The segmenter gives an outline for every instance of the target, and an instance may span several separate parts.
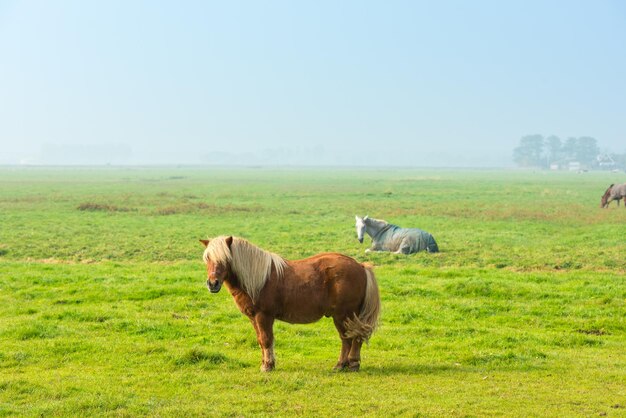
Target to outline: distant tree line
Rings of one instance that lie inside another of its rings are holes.
[[[513,150],[513,160],[521,167],[553,168],[558,169],[577,167],[584,169],[613,169],[626,167],[626,154],[601,154],[596,139],[592,137],[571,137],[563,142],[559,137],[552,135],[547,137],[537,134],[522,137],[518,146]]]

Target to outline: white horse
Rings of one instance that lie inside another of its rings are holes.
[[[438,246],[433,236],[427,232],[417,228],[403,228],[389,223],[383,220],[374,219],[367,216],[363,218],[356,216],[356,231],[359,242],[363,243],[364,233],[367,233],[372,239],[372,246],[365,251],[387,251],[405,254],[409,254],[424,250],[431,252],[439,252]]]

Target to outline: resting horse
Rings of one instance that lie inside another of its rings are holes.
[[[617,205],[619,208],[620,200],[621,199],[626,197],[626,183],[617,185],[611,184],[605,192],[601,199],[601,203],[600,208],[608,208],[609,203],[614,200],[617,200]],[[626,207],[626,199],[625,200],[625,209]]]
[[[409,254],[424,250],[431,252],[439,252],[438,246],[433,236],[427,232],[417,228],[403,228],[389,223],[383,220],[374,219],[367,216],[363,218],[356,216],[356,231],[359,242],[363,242],[364,233],[367,233],[372,239],[372,246],[365,252],[374,251],[388,251],[405,254]]]
[[[241,238],[221,236],[211,240],[200,240],[206,247],[203,256],[207,270],[207,287],[214,294],[225,284],[240,311],[249,318],[256,332],[263,356],[261,371],[271,371],[275,366],[273,326],[275,318],[290,323],[313,323],[323,316],[332,317],[342,343],[339,359],[335,368],[356,371],[360,368],[360,352],[363,341],[367,341],[376,327],[380,310],[380,297],[373,270],[349,257],[338,253],[323,253],[302,260],[288,261],[277,255],[259,248]]]

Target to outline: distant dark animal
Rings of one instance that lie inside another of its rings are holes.
[[[318,321],[322,316],[332,317],[342,343],[339,359],[335,368],[356,371],[360,368],[360,352],[363,341],[367,341],[376,327],[380,310],[380,300],[378,287],[373,271],[368,267],[347,256],[336,253],[323,253],[302,260],[290,261],[270,252],[260,249],[242,238],[221,236],[210,240],[200,240],[206,247],[203,256],[207,270],[207,287],[213,293],[219,292],[222,284],[228,289],[240,311],[249,318],[256,332],[263,356],[261,371],[271,371],[275,366],[273,324],[275,319],[291,323],[310,323]]]
[[[409,254],[425,250],[429,252],[439,252],[438,246],[433,236],[427,232],[417,228],[403,228],[389,223],[383,220],[374,219],[367,216],[363,218],[356,216],[356,231],[359,242],[363,243],[364,233],[367,233],[372,239],[372,246],[365,252],[374,251],[387,251],[405,254]]]
[[[600,208],[608,208],[609,203],[614,200],[617,201],[617,206],[619,207],[621,199],[626,197],[626,183],[617,185],[611,184],[607,189],[601,199],[601,203]],[[626,199],[625,200],[625,209],[626,207]]]

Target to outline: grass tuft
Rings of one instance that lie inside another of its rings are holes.
[[[210,364],[216,365],[228,362],[228,358],[224,355],[220,353],[210,353],[203,350],[199,348],[195,347],[187,351],[181,356],[175,359],[174,363],[178,366],[190,365],[194,365],[199,363],[206,362]]]
[[[15,331],[16,338],[23,341],[25,340],[38,339],[50,339],[59,336],[59,331],[57,327],[49,324],[43,323],[37,323],[20,328]]]
[[[81,211],[98,212],[127,212],[132,210],[131,208],[121,207],[109,204],[104,204],[92,202],[86,202],[78,205],[77,209]]]
[[[241,212],[242,213],[257,212],[261,210],[259,207],[240,206],[228,205],[220,206],[201,202],[195,203],[181,203],[174,205],[165,206],[157,209],[153,212],[157,215],[168,216],[166,215],[189,214],[202,214],[213,215],[236,212],[235,213]]]

